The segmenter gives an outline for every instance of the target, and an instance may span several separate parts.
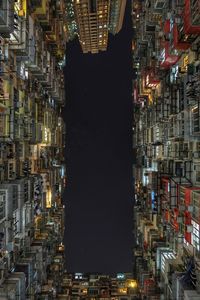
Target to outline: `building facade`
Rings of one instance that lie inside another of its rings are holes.
[[[77,34],[83,53],[96,53],[107,50],[108,42],[108,35],[110,31],[113,35],[114,34],[118,33],[121,29],[123,21],[126,3],[126,0],[76,0],[68,3],[67,9],[68,29],[70,33],[70,37],[74,38]]]
[[[64,268],[64,249],[63,245],[64,217],[62,194],[66,182],[63,147],[64,147],[65,128],[61,113],[65,101],[63,68],[65,52],[65,44],[68,38],[65,17],[65,2],[50,0],[39,1],[13,0],[0,1],[0,299],[49,299],[42,296],[43,290],[48,289],[49,298],[57,294],[59,278]]]
[[[136,231],[136,245],[134,251],[135,269],[144,299],[200,299],[200,280],[199,276],[200,264],[200,160],[200,100],[199,96],[200,72],[200,1],[186,0],[167,1],[161,0],[147,1],[133,1],[132,6],[133,27],[134,35],[132,45],[134,78],[133,83],[133,99],[134,113],[133,136],[133,146],[136,157],[134,166],[135,186],[135,198],[134,219]]]
[[[138,297],[139,293],[137,281],[132,278],[132,274],[126,273],[120,273],[115,276],[112,276],[104,274],[93,274],[75,273],[73,274],[65,273],[63,277],[61,293],[59,294],[57,299],[74,300],[78,300],[85,299],[89,300],[96,299],[113,299],[124,300],[122,299],[131,300],[131,299],[135,300],[139,299]]]

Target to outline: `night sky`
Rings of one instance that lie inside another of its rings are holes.
[[[101,272],[110,274],[118,272],[132,272],[132,246],[133,242],[132,229],[133,225],[132,218],[133,199],[132,192],[132,142],[131,138],[132,112],[131,89],[131,23],[130,6],[127,6],[123,29],[115,36],[109,36],[109,42],[108,51],[97,54],[82,54],[78,40],[68,43],[67,48],[67,60],[65,72],[66,86],[66,98],[65,117],[67,134],[66,139],[66,156],[68,185],[64,197],[66,208],[66,220],[65,239],[67,270],[71,272]]]

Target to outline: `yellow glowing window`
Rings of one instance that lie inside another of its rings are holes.
[[[137,286],[137,281],[135,280],[131,280],[127,282],[129,288],[136,288]]]
[[[190,56],[186,55],[183,60],[183,67],[186,68],[189,63],[189,57]]]
[[[119,288],[119,293],[123,294],[127,294],[127,288]]]
[[[46,208],[51,208],[52,200],[51,190],[48,190],[47,194],[46,195]]]

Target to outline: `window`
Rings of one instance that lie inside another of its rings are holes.
[[[6,201],[5,193],[1,191],[0,194],[0,220],[4,219],[5,217],[5,199]]]
[[[191,222],[193,226],[192,235],[192,237],[191,242],[194,247],[199,251],[200,251],[200,237],[199,224],[198,224],[194,221],[192,220]]]
[[[196,165],[195,167],[196,173],[196,182],[200,182],[200,165]]]
[[[199,132],[200,128],[200,119],[199,112],[200,108],[197,104],[196,106],[192,108],[192,117],[193,131],[194,133]]]

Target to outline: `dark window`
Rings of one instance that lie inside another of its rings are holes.
[[[96,0],[90,0],[90,11],[91,13],[95,13],[96,11]]]

